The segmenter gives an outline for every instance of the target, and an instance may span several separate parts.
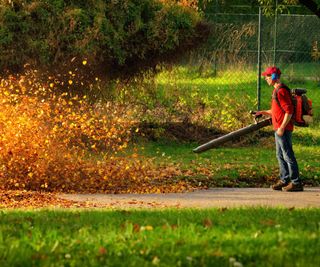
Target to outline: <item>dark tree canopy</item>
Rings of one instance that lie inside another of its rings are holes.
[[[306,7],[312,12],[320,18],[320,6],[316,1],[308,0],[299,0],[299,2],[300,4],[305,6]]]
[[[276,5],[276,2],[279,6],[284,7],[292,5],[300,5],[305,7],[310,11],[319,17],[320,17],[320,1],[318,0],[258,0],[258,2],[262,5],[266,7],[271,7]]]

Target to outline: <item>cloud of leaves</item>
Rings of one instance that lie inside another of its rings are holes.
[[[105,104],[98,103],[90,104],[85,96],[71,96],[66,93],[60,93],[28,77],[20,76],[11,76],[7,79],[2,79],[0,85],[0,189],[40,190],[49,191],[80,192],[155,192],[175,190],[179,192],[179,184],[161,182],[159,181],[177,175],[178,170],[174,168],[161,170],[153,165],[151,161],[141,157],[135,150],[131,153],[125,153],[133,131],[137,131],[132,116],[132,108],[109,103]],[[186,189],[181,181],[180,191]]]

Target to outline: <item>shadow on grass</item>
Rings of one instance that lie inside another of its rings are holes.
[[[320,146],[320,137],[317,137],[309,133],[305,133],[295,132],[293,138],[295,139],[293,140],[294,144],[298,144],[304,146]]]

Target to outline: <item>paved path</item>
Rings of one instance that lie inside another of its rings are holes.
[[[226,207],[255,207],[259,206],[268,207],[293,207],[298,208],[315,207],[320,208],[320,187],[308,187],[302,192],[286,192],[276,191],[266,188],[215,188],[187,193],[148,194],[60,194],[59,197],[65,199],[84,202],[100,207],[127,208],[159,208],[170,207],[193,208]]]

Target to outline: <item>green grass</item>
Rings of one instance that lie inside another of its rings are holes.
[[[1,211],[0,216],[0,266],[4,267],[21,266],[241,266],[231,264],[234,260],[245,266],[318,266],[320,259],[320,214],[319,209],[275,209],[256,208],[252,209],[229,209],[134,211],[83,211],[52,211],[45,210],[24,212],[20,211]]]
[[[196,154],[191,151],[199,145],[195,143],[184,143],[165,141],[150,142],[139,143],[144,149],[140,151],[147,157],[154,157],[156,162],[163,164],[165,162],[179,164],[184,169],[191,169],[196,171],[198,167],[203,167],[212,170],[212,175],[206,179],[211,186],[238,186],[242,187],[251,186],[268,186],[270,183],[269,179],[275,179],[278,174],[278,165],[275,153],[274,140],[272,131],[270,128],[270,137],[266,140],[254,144],[242,145],[230,142],[225,144],[221,147],[209,150],[200,154]],[[297,128],[293,135],[294,150],[299,166],[301,177],[306,184],[316,185],[320,185],[320,135],[319,126],[315,126],[308,128]],[[199,173],[199,178],[203,176]]]
[[[176,91],[178,87],[182,92],[197,89],[211,97],[217,94],[222,96],[228,93],[231,93],[240,98],[244,95],[250,96],[254,100],[257,96],[257,71],[249,68],[245,69],[238,68],[220,71],[215,75],[210,75],[206,77],[201,77],[196,68],[186,67],[175,67],[173,71],[160,73],[157,77],[158,90],[161,91],[165,90],[168,91],[172,90]],[[283,76],[282,81],[287,84],[290,88],[308,88],[308,95],[314,102],[314,107],[315,111],[320,109],[320,83],[319,85],[320,76],[317,72],[319,65],[318,63],[301,63],[297,64],[292,64],[282,68]],[[264,109],[270,108],[272,88],[268,87],[262,76],[261,85],[261,108]],[[314,77],[314,80],[309,80],[309,76]],[[318,112],[315,113],[319,118]],[[253,109],[256,107],[251,107],[249,108]]]

